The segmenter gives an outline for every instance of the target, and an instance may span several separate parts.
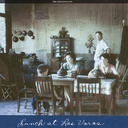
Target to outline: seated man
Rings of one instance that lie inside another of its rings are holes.
[[[94,75],[95,70],[98,69],[100,70],[102,75],[103,75],[107,78],[118,78],[119,76],[119,74],[116,69],[115,66],[109,63],[109,54],[105,53],[104,53],[100,55],[100,60],[101,61],[98,66],[97,64],[97,67],[96,67],[89,72],[88,76],[89,76],[93,77]],[[107,108],[108,107],[107,103],[111,101],[108,101],[107,95],[106,97],[105,95],[105,100],[103,101],[106,101],[105,104],[104,108]],[[116,90],[116,95],[115,93],[116,97],[116,102],[117,102],[119,94],[119,91],[117,87]],[[111,109],[113,107],[112,105]]]

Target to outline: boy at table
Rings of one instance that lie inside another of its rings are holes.
[[[38,76],[42,76],[43,77],[48,76],[49,66],[47,65],[40,64],[39,66],[38,64],[37,70],[37,74]],[[36,113],[36,100],[35,95],[32,100],[32,101],[31,105],[32,103],[33,113]],[[43,102],[44,109],[48,112],[49,111],[49,107],[50,107],[48,102]],[[54,96],[55,96],[57,100],[61,100],[61,99],[57,94],[54,88]]]

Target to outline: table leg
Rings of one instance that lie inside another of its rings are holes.
[[[72,85],[70,85],[70,114],[73,115],[73,96],[74,90],[72,89],[74,89]]]
[[[79,111],[80,105],[79,95],[77,91],[75,94],[75,111],[76,115],[79,115]]]
[[[105,102],[106,106],[106,107],[108,111],[108,115],[111,115],[111,99],[112,101],[111,95],[107,95],[105,96],[106,98],[105,97],[106,104]]]
[[[114,86],[112,95],[113,103],[112,101],[113,111],[113,115],[115,115],[116,103],[116,92],[117,94],[116,89]]]

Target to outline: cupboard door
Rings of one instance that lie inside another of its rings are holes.
[[[71,46],[70,38],[61,38],[57,39],[51,39],[52,42],[51,45],[52,43],[51,48],[51,58],[56,57],[54,58],[60,57],[64,57],[64,55],[67,51],[71,51],[71,49],[70,44]]]

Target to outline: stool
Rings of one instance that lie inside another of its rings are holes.
[[[11,85],[7,84],[8,85],[3,84],[1,86],[0,84],[2,95],[2,100],[6,100],[13,99],[16,97],[16,85],[14,84],[9,84]]]

